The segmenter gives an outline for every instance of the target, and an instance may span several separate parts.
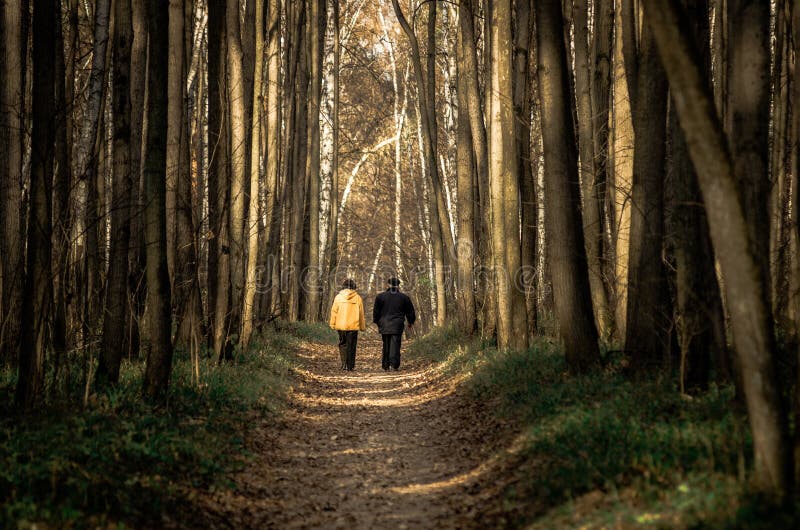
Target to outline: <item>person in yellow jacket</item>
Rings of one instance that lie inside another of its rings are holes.
[[[351,279],[346,279],[343,284],[343,288],[335,297],[331,310],[329,323],[331,328],[338,331],[339,337],[339,349],[343,368],[351,372],[354,368],[358,331],[366,331],[365,316],[362,297],[356,292],[356,283]]]

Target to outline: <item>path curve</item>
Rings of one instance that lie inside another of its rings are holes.
[[[360,336],[355,372],[342,371],[335,345],[303,344],[299,352],[298,377],[282,424],[253,427],[248,444],[257,457],[236,477],[237,493],[218,493],[213,500],[215,515],[207,526],[267,528],[363,528],[376,529],[469,528],[482,526],[477,522],[493,492],[487,459],[492,452],[492,420],[482,408],[455,392],[457,382],[442,375],[431,363],[404,355],[400,372],[384,372],[380,367],[380,337],[369,332]]]

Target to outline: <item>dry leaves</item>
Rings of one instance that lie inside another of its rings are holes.
[[[340,371],[339,355],[334,346],[305,343],[300,354],[301,364],[290,407],[280,425],[255,425],[250,430],[249,448],[257,457],[234,480],[237,491],[202,492],[193,512],[191,525],[219,528],[477,528],[475,516],[482,503],[497,503],[491,470],[482,465],[500,438],[496,423],[473,402],[455,392],[456,382],[442,376],[432,365],[404,358],[401,372],[383,372],[380,367],[380,343],[370,336],[359,342],[355,372]]]

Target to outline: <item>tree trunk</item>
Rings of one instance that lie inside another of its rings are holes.
[[[183,0],[169,0],[169,47],[168,70],[169,74],[168,89],[167,144],[167,171],[166,194],[167,228],[167,257],[170,280],[176,304],[181,304],[181,297],[176,287],[177,250],[180,243],[177,238],[177,194],[178,182],[184,169],[182,165],[181,138],[184,133],[185,67]]]
[[[91,333],[98,317],[98,305],[101,299],[101,290],[99,240],[100,219],[98,209],[98,174],[96,170],[102,131],[101,122],[105,92],[108,45],[110,24],[111,0],[97,0],[94,13],[92,66],[88,90],[88,99],[77,151],[77,173],[83,192],[83,214],[82,218],[85,241],[84,249],[86,264],[86,271],[84,293],[85,301],[84,330]]]
[[[615,16],[617,29],[614,42],[614,64],[613,111],[611,120],[613,148],[609,151],[609,197],[611,204],[609,208],[611,244],[613,262],[610,267],[613,271],[613,281],[615,324],[619,339],[624,339],[626,332],[627,302],[628,291],[627,282],[629,263],[629,245],[631,210],[631,193],[633,174],[633,158],[635,138],[633,127],[633,110],[629,90],[632,86],[627,82],[631,68],[635,71],[635,55],[631,58],[625,55],[627,37],[624,33],[629,30],[629,25],[624,24],[623,7],[624,0],[616,0],[617,8]]]
[[[279,189],[279,177],[281,162],[281,116],[280,37],[280,7],[278,2],[269,2],[267,20],[267,67],[266,144],[265,207],[264,216],[266,220],[264,238],[267,255],[265,261],[266,267],[265,274],[268,279],[279,270],[279,244],[281,212],[278,207]],[[272,305],[278,297],[278,282],[272,282],[270,289],[265,294],[261,306],[264,310],[272,312]]]
[[[493,3],[491,43],[493,67],[491,81],[492,101],[490,119],[489,171],[492,209],[492,234],[494,271],[497,300],[498,346],[502,349],[525,349],[528,344],[526,308],[524,298],[516,283],[521,266],[521,255],[519,233],[519,191],[517,175],[517,155],[514,136],[513,84],[511,74],[512,33],[511,28],[512,16],[510,0],[498,0]]]
[[[302,291],[302,266],[303,236],[306,213],[306,198],[308,194],[308,174],[306,170],[306,160],[308,148],[308,101],[309,77],[307,30],[305,9],[301,7],[297,19],[297,30],[298,63],[293,95],[295,99],[295,114],[293,131],[294,141],[292,164],[286,177],[292,179],[291,212],[291,219],[289,237],[289,285],[287,318],[291,321],[299,320]]]
[[[147,271],[150,341],[150,346],[144,377],[144,396],[155,401],[166,399],[172,362],[171,325],[171,295],[166,255],[167,250],[166,231],[166,177],[168,61],[169,48],[168,31],[169,5],[162,0],[145,0],[145,11],[147,16],[149,44],[148,63],[147,147],[144,165],[146,199],[145,214],[145,235],[147,239]]]
[[[211,321],[209,326],[211,346],[219,360],[227,356],[227,332],[230,295],[230,249],[228,225],[230,184],[229,154],[230,150],[227,104],[227,60],[226,13],[225,0],[209,0],[208,7],[208,54],[209,58],[208,73],[208,96],[209,102],[208,131],[210,154],[208,181],[210,238],[208,248],[208,311]]]
[[[475,216],[479,221],[479,230],[477,234],[477,246],[481,267],[490,268],[491,258],[490,238],[491,214],[491,207],[489,199],[488,149],[486,128],[484,123],[483,100],[480,94],[478,61],[474,25],[474,3],[470,0],[465,0],[460,3],[459,14],[459,25],[461,32],[461,43],[464,48],[463,72],[465,77],[467,101],[469,110],[469,117],[476,167],[477,191]],[[477,283],[482,292],[480,297],[482,301],[482,331],[485,336],[492,336],[495,331],[496,309],[495,294],[493,288],[486,288],[486,282],[482,280]],[[488,275],[482,274],[483,279]]]
[[[205,189],[201,186],[202,160],[198,160],[196,166],[192,162],[192,135],[188,94],[186,90],[186,80],[192,67],[192,57],[200,50],[193,50],[194,14],[194,2],[183,2],[183,9],[174,15],[184,17],[183,32],[183,70],[180,77],[182,82],[181,99],[188,106],[181,114],[181,132],[179,140],[179,161],[180,167],[177,173],[175,206],[176,254],[173,285],[175,313],[177,317],[175,343],[191,348],[192,344],[199,345],[203,335],[203,323],[202,298],[199,282],[199,252],[194,209],[192,166],[197,168],[196,186],[198,191]],[[197,108],[200,103],[195,98],[194,111],[203,116],[203,111]]]
[[[144,302],[146,289],[144,220],[144,195],[143,160],[146,137],[144,126],[146,95],[147,23],[143,5],[139,2],[131,1],[131,10],[133,29],[133,39],[131,53],[130,93],[131,97],[131,136],[130,169],[132,180],[131,242],[129,254],[129,320],[126,330],[127,353],[131,356],[138,356],[140,348],[140,324],[144,311]]]
[[[770,7],[768,2],[754,2],[743,0],[728,0],[728,33],[737,36],[728,43],[728,106],[730,114],[730,129],[728,133],[736,178],[743,197],[749,240],[753,247],[764,283],[769,294],[769,227],[768,204],[771,185],[768,172],[769,149],[770,77]]]
[[[521,202],[521,268],[515,279],[515,288],[523,291],[527,316],[526,329],[529,339],[533,338],[536,332],[536,311],[533,279],[534,262],[532,258],[535,247],[535,200],[533,190],[533,165],[539,163],[533,161],[531,155],[531,104],[533,77],[530,67],[532,63],[530,55],[533,22],[529,2],[516,2],[514,24],[514,74],[513,89],[515,137],[518,176],[517,176]]]
[[[339,2],[335,0],[326,0],[327,20],[324,39],[323,58],[323,78],[321,111],[320,152],[320,238],[319,245],[321,258],[320,263],[322,273],[325,279],[321,283],[321,288],[327,293],[329,306],[336,289],[333,271],[335,250],[336,214],[338,203],[338,184],[334,182],[338,177],[338,160],[337,156],[338,140],[337,133],[338,99],[338,77]],[[380,14],[384,8],[381,2]]]
[[[322,85],[323,49],[326,22],[326,0],[310,0],[309,35],[310,39],[309,47],[310,87],[308,117],[308,148],[306,173],[309,181],[309,259],[308,275],[306,283],[307,299],[305,314],[305,321],[315,322],[319,318],[322,287],[320,283],[321,272],[320,225],[320,129]]]
[[[113,39],[113,68],[112,111],[114,118],[113,171],[110,255],[107,290],[104,313],[102,344],[96,376],[99,387],[118,384],[121,358],[125,348],[125,327],[128,315],[128,251],[130,243],[130,205],[132,185],[130,158],[131,148],[131,101],[130,97],[131,65],[131,47],[133,36],[130,0],[115,0],[115,29]]]
[[[605,339],[609,338],[611,327],[609,303],[603,279],[603,203],[597,192],[598,179],[596,173],[598,156],[595,150],[595,124],[593,100],[592,72],[595,66],[591,61],[589,35],[589,19],[588,4],[586,0],[573,0],[575,52],[575,82],[580,168],[583,203],[583,223],[591,292],[596,322],[600,336]]]
[[[242,43],[241,37],[239,0],[227,0],[226,15],[228,106],[230,121],[230,169],[231,167],[229,214],[230,262],[230,291],[229,317],[230,321],[226,327],[226,342],[231,330],[239,330],[242,306],[242,294],[244,285],[245,213],[247,156],[248,148],[246,113],[247,103],[245,88]]]
[[[59,19],[55,26],[56,51],[55,86],[56,123],[55,140],[55,164],[53,182],[53,235],[52,239],[53,299],[52,339],[55,361],[53,381],[57,380],[58,372],[67,350],[68,338],[67,325],[67,312],[68,268],[70,244],[70,226],[69,201],[71,178],[71,136],[72,126],[71,111],[66,102],[72,100],[72,89],[68,85],[74,84],[74,71],[71,66],[68,70],[63,24]],[[70,39],[69,48],[71,54],[74,50],[75,42]],[[73,58],[69,57],[69,63],[73,63]],[[70,10],[71,6],[67,5],[68,15]]]
[[[791,115],[790,172],[792,176],[792,189],[791,204],[793,215],[791,228],[794,232],[792,239],[800,245],[800,218],[798,209],[800,205],[800,146],[800,92],[800,65],[796,62],[791,87],[790,104],[793,111]],[[800,7],[800,2],[793,2],[791,10],[791,21],[792,39],[795,57],[800,57]],[[800,484],[800,430],[796,429],[794,441],[794,478],[796,484]],[[794,404],[794,413],[795,425],[800,425],[800,372],[797,373],[798,379],[795,383]],[[796,254],[792,257],[792,275],[795,279],[796,285],[800,277],[800,260]],[[800,297],[799,293],[793,293],[794,309],[796,319],[800,318]],[[794,354],[800,356],[800,350]]]
[[[55,35],[60,7],[55,0],[38,0],[34,6],[33,21],[33,94],[32,105],[33,125],[31,149],[32,153],[27,263],[27,269],[21,313],[21,322],[18,381],[16,391],[16,402],[19,407],[30,408],[40,399],[44,384],[44,364],[48,341],[48,331],[51,302],[51,242],[52,232],[51,209],[51,184],[54,156],[55,72],[57,49]]]
[[[672,312],[664,263],[662,256],[664,236],[664,189],[666,136],[667,82],[657,56],[656,45],[649,28],[644,26],[639,51],[637,94],[633,125],[635,132],[634,164],[629,255],[627,315],[625,349],[632,357],[632,367],[637,370],[644,370],[665,363],[669,356],[672,319]]]
[[[264,46],[263,6],[262,2],[255,2],[255,32],[254,36],[255,62],[253,89],[253,98],[254,102],[251,123],[251,135],[250,188],[248,214],[248,250],[242,313],[242,325],[240,341],[245,348],[249,345],[253,329],[256,314],[254,305],[257,286],[258,247],[259,235],[259,217],[261,213],[259,206],[259,197],[261,133]]]
[[[672,132],[671,153],[675,207],[673,215],[677,222],[675,253],[677,273],[677,296],[678,330],[681,353],[681,391],[706,388],[713,362],[720,376],[725,377],[729,372],[727,354],[724,317],[715,269],[715,260],[708,230],[708,222],[697,181],[697,176],[691,163],[684,135],[680,128],[674,103],[670,106],[669,127]],[[684,8],[689,10],[695,44],[703,61],[703,70],[710,82],[709,24],[706,15],[708,8],[707,2],[691,3],[684,0]]]
[[[592,369],[599,364],[598,337],[592,309],[580,211],[580,197],[575,136],[570,111],[567,60],[563,32],[564,25],[560,2],[556,0],[541,0],[536,6],[539,95],[541,112],[545,167],[545,195],[548,207],[545,211],[548,256],[551,268],[555,309],[570,371],[580,372]]]
[[[456,55],[458,67],[457,78],[458,117],[457,126],[457,177],[458,229],[457,254],[460,325],[463,332],[469,334],[475,333],[476,323],[474,280],[473,274],[475,268],[474,199],[474,184],[476,177],[474,169],[475,156],[472,146],[472,135],[468,97],[467,81],[468,73],[463,71],[465,48],[462,42],[458,42]],[[464,39],[463,33],[459,32],[458,39]],[[465,15],[463,7],[460,11],[460,17]]]
[[[264,66],[264,5],[260,2],[255,2],[255,68],[253,76],[253,110],[250,129],[250,195],[247,225],[247,266],[245,280],[244,300],[242,306],[242,334],[239,340],[245,349],[249,344],[255,318],[256,276],[258,260],[258,230],[260,210],[258,202],[258,186],[260,177],[261,127],[261,97]],[[273,152],[268,156],[274,156]]]
[[[418,88],[418,118],[422,123],[422,137],[424,145],[426,172],[431,182],[431,192],[435,198],[430,204],[433,216],[439,228],[431,227],[434,250],[437,262],[436,281],[437,305],[437,325],[444,326],[447,320],[446,289],[444,270],[446,256],[454,257],[454,250],[445,203],[443,198],[437,162],[435,138],[436,122],[435,109],[429,107],[431,96],[424,77],[418,41],[415,32],[408,23],[397,0],[392,0],[395,14],[411,45],[411,59]],[[435,28],[435,3],[431,3],[429,14],[429,29],[431,25],[430,18],[433,17]],[[435,85],[435,75],[427,81]],[[429,35],[429,47],[434,36]]]
[[[754,246],[749,240],[748,220],[745,215],[745,204],[735,178],[733,164],[720,121],[715,110],[714,99],[700,66],[702,62],[691,45],[692,39],[681,29],[690,27],[685,14],[679,12],[670,0],[646,0],[647,17],[658,45],[658,50],[673,92],[676,109],[697,174],[700,187],[706,205],[712,241],[721,267],[730,314],[734,343],[741,360],[748,414],[754,443],[756,480],[761,488],[779,497],[791,494],[791,455],[785,405],[780,393],[774,363],[775,342],[767,301],[767,289]]]
[[[0,76],[3,80],[0,87],[0,212],[2,216],[2,227],[0,245],[0,290],[2,294],[0,309],[0,359],[8,359],[17,353],[24,280],[24,257],[22,213],[23,151],[24,64],[26,60],[27,41],[23,42],[23,22],[27,17],[22,0],[8,0],[0,4],[0,68]]]

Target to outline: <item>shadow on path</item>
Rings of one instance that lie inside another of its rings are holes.
[[[475,517],[496,494],[490,455],[498,450],[490,440],[499,438],[487,412],[454,391],[458,382],[439,373],[432,364],[404,355],[400,372],[384,372],[380,367],[380,343],[374,335],[367,334],[360,340],[355,372],[342,372],[336,346],[305,344],[300,348],[296,384],[282,424],[252,426],[247,446],[257,455],[235,479],[236,492],[218,492],[200,502],[204,526],[244,528],[368,528],[372,529],[463,528],[479,527]]]

